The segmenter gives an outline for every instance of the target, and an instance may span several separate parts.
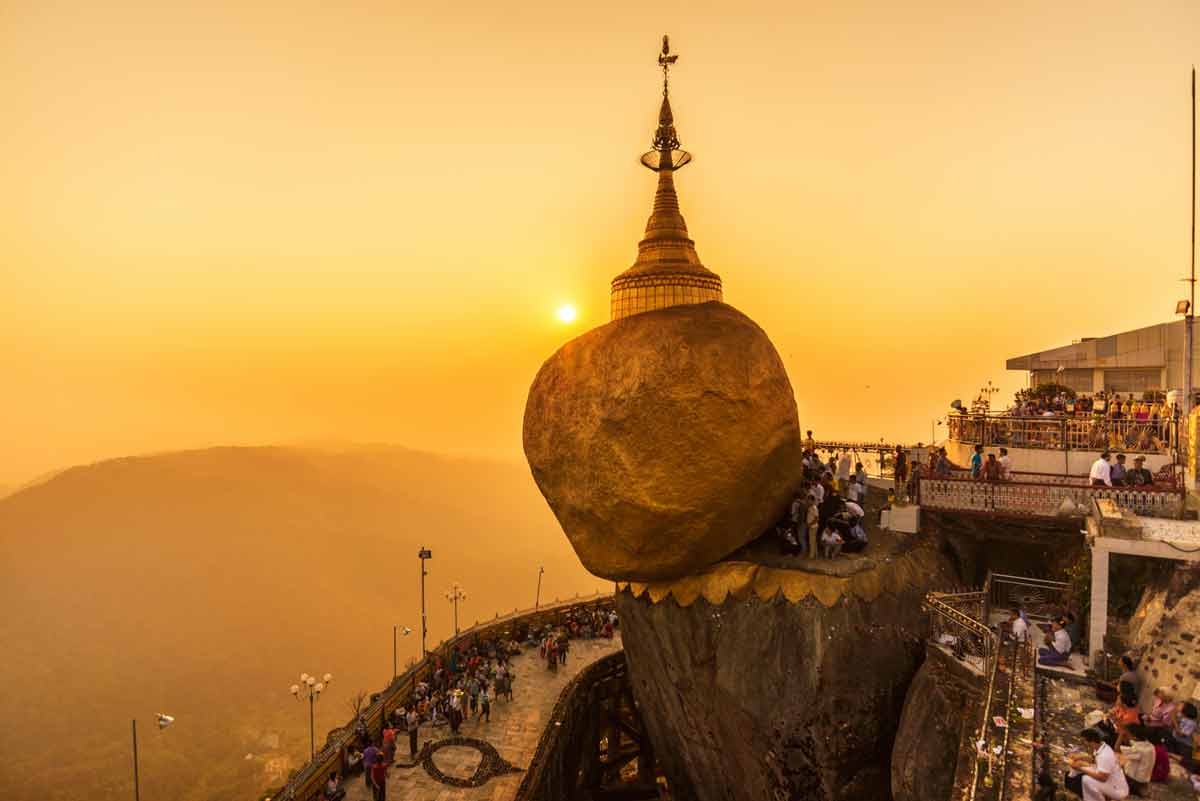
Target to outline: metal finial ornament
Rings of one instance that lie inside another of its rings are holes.
[[[642,155],[640,160],[643,165],[656,172],[664,170],[675,171],[691,161],[691,154],[679,149],[680,143],[673,122],[673,115],[669,100],[669,70],[678,61],[678,55],[670,52],[669,35],[663,35],[662,48],[658,58],[658,63],[663,71],[663,100],[660,108],[659,123],[652,144],[652,150]]]

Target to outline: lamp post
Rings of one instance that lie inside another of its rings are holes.
[[[421,639],[422,659],[427,655],[426,643],[427,629],[426,606],[425,591],[425,577],[428,575],[425,569],[425,560],[432,558],[431,550],[421,546],[418,552],[420,563],[421,618]]]
[[[544,566],[539,566],[537,588],[537,592],[535,596],[535,612],[538,608],[540,603],[540,589],[543,573],[544,575]]]
[[[320,695],[332,681],[333,675],[327,672],[320,680],[306,673],[300,673],[300,684],[293,684],[290,688],[290,692],[298,701],[308,699],[310,706],[310,758],[315,758],[315,702]]]
[[[402,627],[395,625],[393,627],[393,682],[398,674],[398,655],[397,646],[398,634],[402,633],[403,636],[407,637],[412,633],[412,629],[406,626]]]
[[[458,603],[461,599],[465,601],[467,596],[458,583],[456,581],[452,586],[445,594],[448,601],[452,603],[454,608],[454,625],[455,635],[459,635],[458,612]]]
[[[131,723],[132,737],[133,764],[135,801],[140,801],[140,782],[139,769],[138,746],[136,719],[132,719]],[[164,713],[157,713],[156,718],[156,723],[160,731],[165,729],[173,723],[175,718]]]

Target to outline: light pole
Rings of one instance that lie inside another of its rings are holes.
[[[140,786],[137,729],[135,718],[131,720],[132,737],[133,763],[135,797],[135,801],[140,801]],[[157,713],[156,718],[156,722],[160,731],[165,729],[173,723],[175,718],[164,713]]]
[[[398,633],[402,633],[406,637],[412,633],[412,629],[406,626],[402,627],[395,625],[393,627],[393,682],[398,674],[398,658],[397,645]]]
[[[539,566],[538,578],[537,587],[537,592],[535,596],[535,610],[537,610],[539,606],[540,600],[540,589],[542,578],[543,573],[544,575],[544,566]]]
[[[456,581],[452,586],[445,594],[448,601],[452,603],[454,608],[454,625],[455,635],[459,635],[458,612],[458,602],[461,600],[465,601],[467,596],[458,583]]]
[[[422,659],[427,655],[426,643],[427,629],[426,606],[425,591],[425,577],[428,575],[425,569],[425,560],[432,558],[431,550],[421,546],[418,552],[420,563],[421,618],[421,639]]]
[[[300,684],[293,684],[290,688],[291,694],[298,700],[308,699],[310,706],[310,758],[315,758],[315,701],[331,682],[333,677],[331,673],[326,673],[320,681],[306,673],[300,673]]]

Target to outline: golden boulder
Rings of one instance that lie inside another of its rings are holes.
[[[524,420],[524,450],[536,482],[588,571],[613,580],[660,580],[688,575],[717,561],[763,533],[785,512],[800,473],[802,446],[793,391],[780,358],[766,334],[752,320],[726,304],[713,302],[664,308],[614,321],[570,341],[543,364],[530,389]]]

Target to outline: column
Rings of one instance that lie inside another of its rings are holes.
[[[1102,538],[1096,537],[1091,548],[1091,592],[1089,624],[1089,657],[1093,670],[1098,666],[1107,626],[1107,614],[1109,571],[1109,551],[1101,545]]]

